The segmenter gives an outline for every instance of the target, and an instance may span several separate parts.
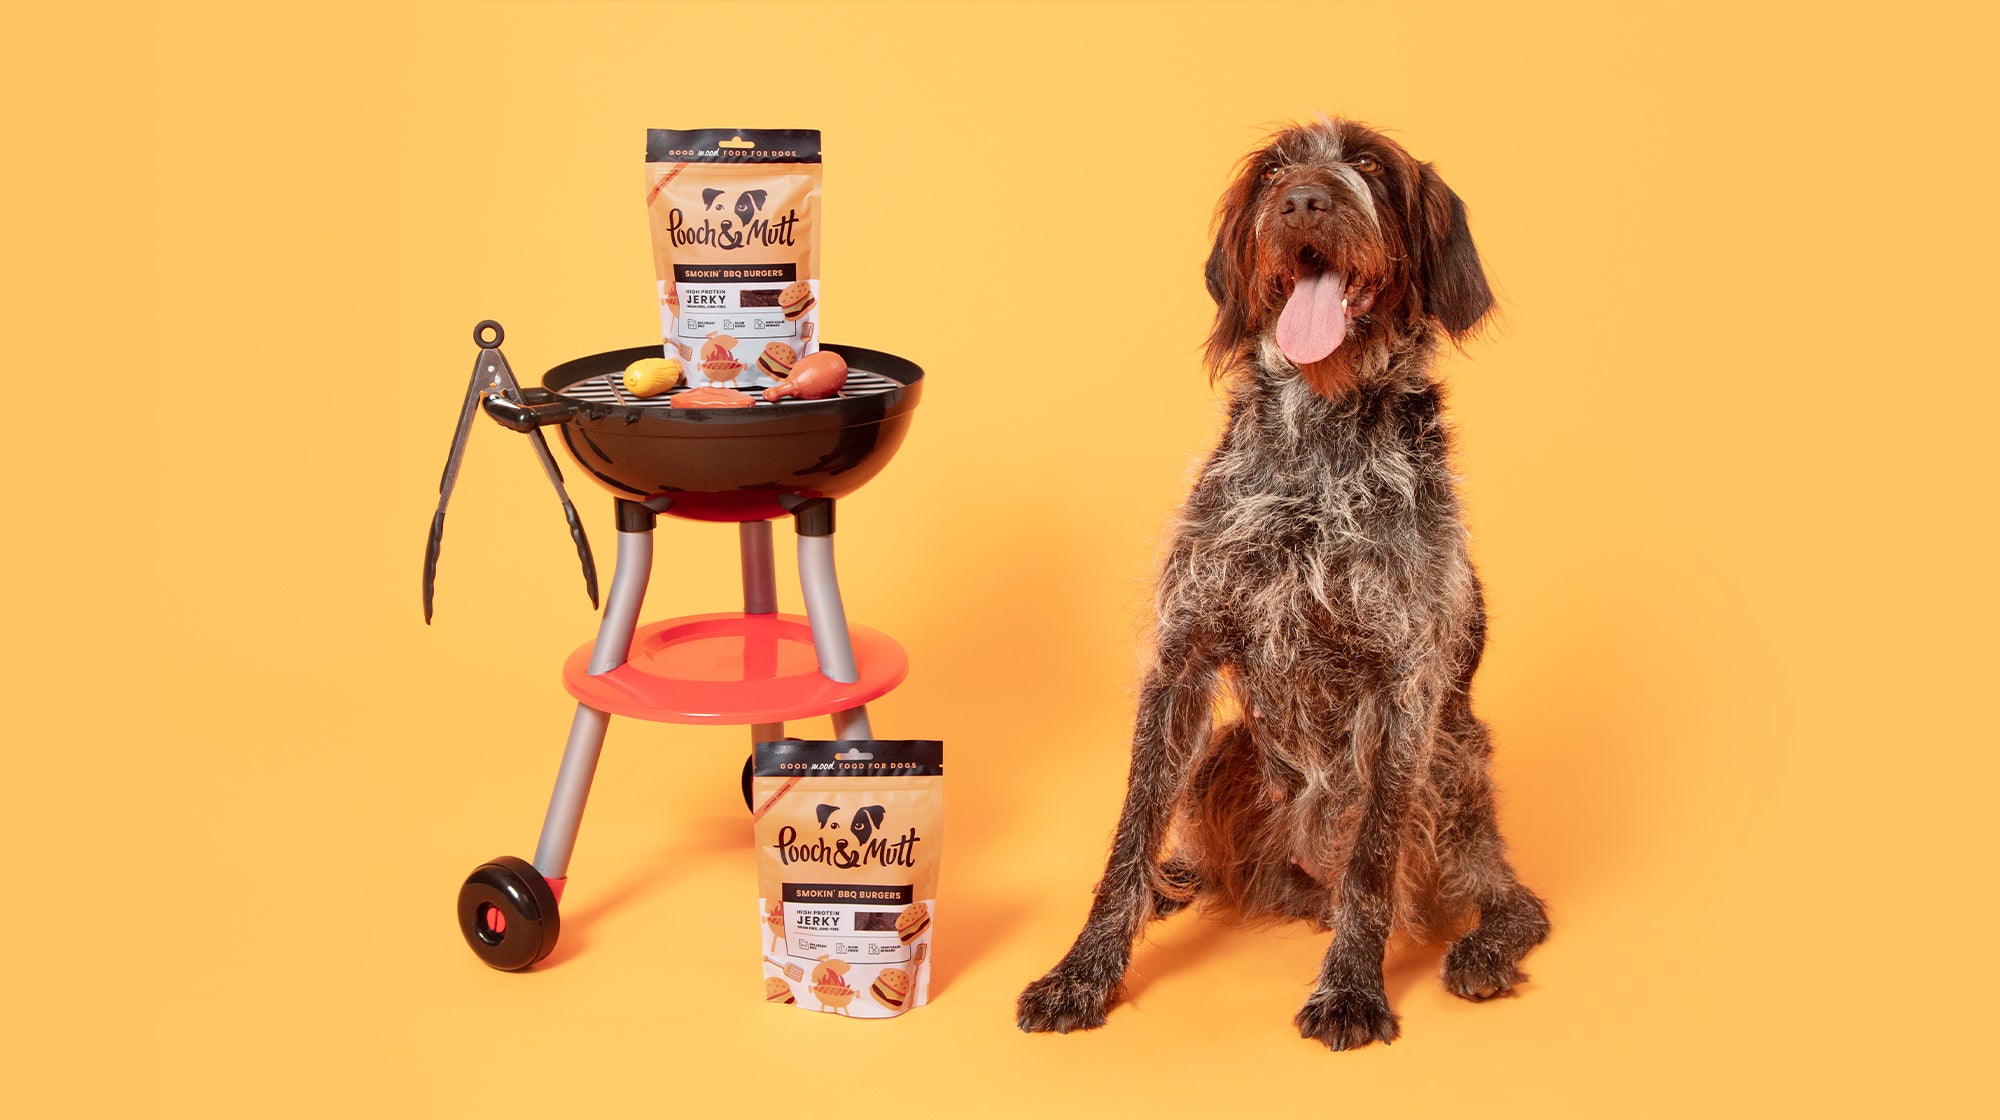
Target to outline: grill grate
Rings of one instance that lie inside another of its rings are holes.
[[[678,386],[663,394],[648,398],[635,397],[625,391],[622,384],[622,371],[587,378],[563,388],[560,394],[593,403],[641,408],[671,409],[670,398],[688,390],[687,385]],[[839,397],[863,396],[904,388],[901,383],[882,375],[859,370],[851,370]],[[773,403],[761,399],[761,389],[746,389],[755,399],[753,407],[762,409],[787,407],[799,402],[797,397],[787,397]]]

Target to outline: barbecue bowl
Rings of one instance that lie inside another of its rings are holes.
[[[658,344],[589,355],[555,366],[544,375],[542,388],[524,390],[520,403],[489,396],[484,410],[501,423],[520,432],[555,425],[575,462],[613,494],[675,516],[702,521],[753,521],[783,517],[804,499],[845,497],[881,471],[903,440],[922,391],[923,369],[904,358],[860,347],[825,344],[820,348],[840,354],[850,367],[849,381],[840,396],[808,402],[790,398],[747,408],[673,409],[670,394],[642,399],[623,393],[619,380],[630,362],[662,354]]]

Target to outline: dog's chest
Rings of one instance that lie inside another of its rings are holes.
[[[1224,534],[1239,539],[1265,541],[1296,564],[1319,564],[1367,554],[1413,529],[1420,517],[1419,500],[1431,466],[1394,415],[1361,417],[1334,408],[1307,391],[1295,388],[1276,404],[1262,408],[1236,425],[1211,464],[1218,500],[1213,507]]]
[[[1416,512],[1407,495],[1394,484],[1348,464],[1346,470],[1292,472],[1270,469],[1229,476],[1208,526],[1234,577],[1279,581],[1301,587],[1372,564],[1383,557],[1389,543],[1407,534]]]
[[[1392,417],[1372,424],[1344,415],[1287,410],[1280,405],[1234,419],[1229,435],[1202,472],[1181,529],[1189,591],[1224,627],[1250,633],[1297,632],[1301,627],[1338,637],[1359,637],[1386,624],[1405,629],[1414,592],[1432,580],[1426,569],[1453,550],[1438,547],[1440,513],[1447,522],[1451,511],[1427,508],[1451,502],[1441,456]]]

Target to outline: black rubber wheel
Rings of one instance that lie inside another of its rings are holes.
[[[752,797],[753,773],[754,756],[746,756],[741,778],[742,794],[746,808],[754,812],[754,805]]]
[[[507,971],[524,970],[549,955],[558,941],[560,922],[556,899],[545,878],[528,861],[506,855],[483,864],[470,875],[459,891],[457,906],[458,924],[469,946],[488,966]]]

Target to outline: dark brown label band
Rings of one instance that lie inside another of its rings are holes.
[[[710,129],[688,130],[648,129],[646,162],[743,163],[821,163],[821,139],[819,130],[753,129]]]
[[[914,901],[912,885],[806,884],[785,883],[782,888],[782,898],[785,903],[802,904],[819,903],[853,905],[887,905],[906,906]],[[893,914],[889,930],[894,931]]]
[[[714,282],[727,283],[790,283],[797,279],[796,263],[787,262],[776,264],[725,265],[674,265],[675,282],[686,283]]]
[[[754,775],[761,777],[842,777],[943,776],[941,740],[912,740],[898,741],[864,740],[824,741],[782,740],[754,745]]]

